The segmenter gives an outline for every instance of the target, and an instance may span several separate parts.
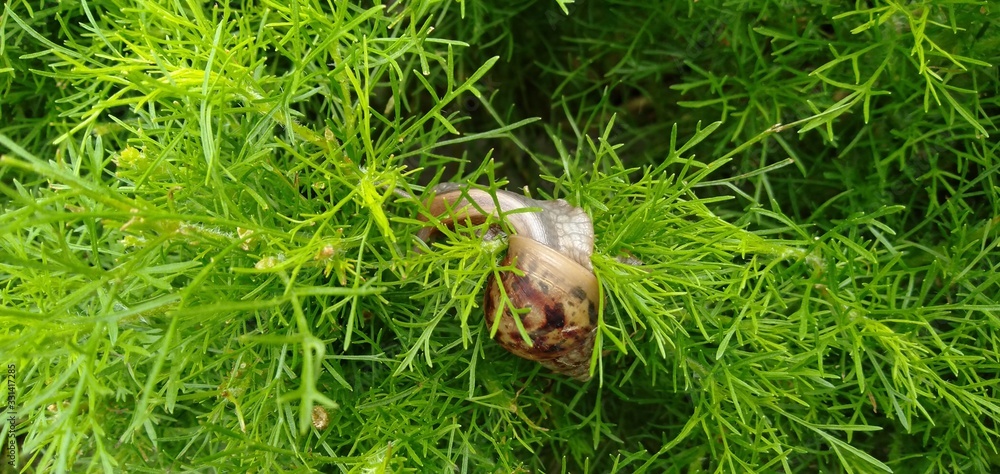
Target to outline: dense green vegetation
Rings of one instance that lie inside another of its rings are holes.
[[[940,0],[908,2],[563,0],[358,2],[338,1],[7,0],[0,21],[0,358],[13,368],[14,407],[3,412],[4,461],[12,439],[20,472],[237,472],[989,472],[1000,470],[1000,159],[998,155],[1000,13],[993,3]],[[513,356],[492,342],[482,322],[483,282],[502,267],[503,241],[484,243],[468,225],[427,246],[416,239],[426,187],[447,181],[567,199],[592,215],[597,238],[593,263],[603,289],[594,378],[580,383]],[[642,260],[641,267],[618,262],[626,254]]]

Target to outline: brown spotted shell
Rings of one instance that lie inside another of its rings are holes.
[[[484,302],[487,328],[492,329],[499,313],[501,319],[494,339],[507,350],[523,358],[534,360],[555,371],[582,380],[588,380],[598,313],[598,281],[592,273],[573,260],[531,239],[515,235],[509,237],[509,246],[504,265],[512,264],[525,274],[520,276],[513,272],[500,273],[500,280],[510,302],[510,306],[504,304],[500,289],[492,276],[488,282]],[[519,318],[530,341],[526,341],[518,327],[515,318]],[[527,313],[512,314],[511,308],[529,309]]]
[[[589,215],[563,200],[540,201],[506,191],[497,191],[495,196],[481,190],[471,189],[464,192],[456,185],[450,183],[433,188],[436,195],[428,204],[429,212],[446,225],[453,225],[454,221],[481,223],[489,216],[503,216],[514,233],[509,238],[509,247],[503,265],[513,264],[524,274],[520,276],[512,272],[500,273],[500,282],[511,305],[506,304],[494,277],[489,279],[484,300],[487,328],[492,330],[497,314],[501,319],[494,339],[507,350],[523,358],[534,360],[555,371],[584,381],[590,379],[589,370],[597,324],[599,287],[590,260],[593,250],[593,228]],[[435,227],[426,227],[417,234],[422,240],[428,241],[435,231]],[[523,337],[514,318],[518,317],[529,339]],[[522,208],[540,208],[540,211],[511,213]],[[510,306],[528,311],[512,313]]]

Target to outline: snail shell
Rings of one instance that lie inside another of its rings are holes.
[[[459,186],[449,183],[435,188],[436,195],[428,205],[430,214],[437,216],[443,224],[451,226],[456,221],[484,222],[488,216],[503,215],[514,233],[508,240],[509,246],[503,265],[514,265],[523,275],[512,272],[500,272],[499,284],[491,275],[487,283],[484,304],[487,327],[492,328],[498,314],[501,320],[494,339],[507,350],[523,358],[536,361],[555,371],[583,381],[590,379],[589,370],[597,326],[599,287],[590,262],[594,239],[592,222],[585,212],[563,200],[541,201],[505,191],[497,191],[496,198],[482,190],[472,189],[463,194]],[[518,314],[530,343],[521,334],[511,307],[528,310]],[[426,227],[417,234],[423,240],[428,242],[437,229]],[[524,208],[540,208],[541,211],[507,213]],[[501,284],[511,304],[504,304]]]

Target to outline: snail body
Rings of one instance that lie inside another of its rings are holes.
[[[512,272],[501,272],[498,279],[491,276],[487,282],[484,305],[487,327],[499,326],[494,338],[503,348],[520,357],[536,361],[557,372],[584,381],[590,379],[589,370],[597,326],[599,286],[590,261],[594,239],[592,222],[584,211],[562,200],[536,200],[507,191],[496,191],[496,197],[484,191],[471,189],[464,193],[456,185],[446,184],[434,188],[436,194],[428,204],[430,214],[437,216],[444,225],[451,225],[456,221],[484,222],[487,217],[503,215],[513,232],[508,239],[508,249],[502,265],[516,267],[523,275]],[[422,240],[429,241],[436,229],[426,227],[417,234]],[[509,213],[522,208],[540,208],[541,211]],[[518,327],[518,318],[530,340],[526,341]],[[504,304],[503,293],[511,304]],[[519,310],[515,316],[512,307]]]

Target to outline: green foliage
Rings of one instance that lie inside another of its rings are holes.
[[[1000,33],[995,5],[962,1],[884,2],[636,2],[627,0],[478,2],[252,1],[217,3],[105,0],[76,3],[10,0],[0,20],[0,357],[16,367],[16,403],[0,433],[16,442],[19,471],[424,472],[990,472],[999,469],[1000,377],[1000,161],[997,150]],[[593,264],[603,288],[593,380],[578,383],[506,352],[490,340],[481,315],[484,281],[501,268],[502,242],[477,239],[477,227],[462,225],[428,246],[416,239],[425,188],[446,180],[569,200],[593,216],[597,240]]]

